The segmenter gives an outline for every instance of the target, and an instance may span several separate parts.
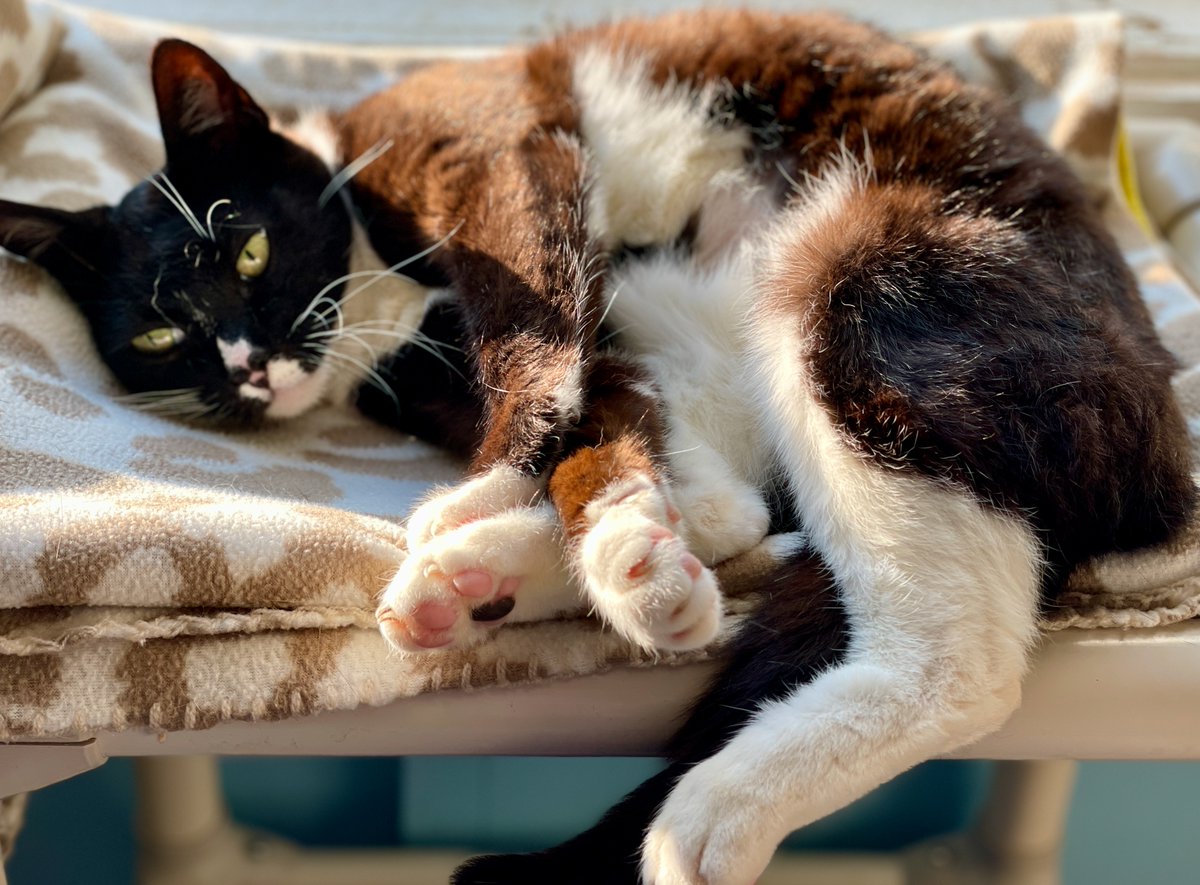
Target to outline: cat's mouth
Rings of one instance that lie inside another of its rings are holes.
[[[279,354],[269,355],[269,351],[256,347],[243,336],[235,340],[217,339],[217,345],[229,376],[233,394],[244,413],[248,412],[270,419],[285,419],[294,417],[310,409],[319,402],[326,388],[329,372],[325,360],[317,363]]]

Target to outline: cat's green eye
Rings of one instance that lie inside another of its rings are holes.
[[[159,354],[168,351],[176,346],[184,340],[185,334],[181,329],[170,327],[165,327],[148,331],[135,337],[130,341],[133,348],[143,353],[152,354]]]
[[[238,256],[235,269],[245,278],[252,278],[260,276],[265,270],[269,259],[270,251],[269,240],[265,230],[259,230],[248,239]]]

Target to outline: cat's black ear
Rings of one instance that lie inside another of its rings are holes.
[[[78,212],[73,212],[0,200],[0,247],[44,267],[72,293],[100,273],[97,268],[107,247],[109,207],[103,206]]]
[[[152,57],[152,79],[168,161],[183,159],[185,154],[191,156],[223,153],[267,132],[269,128],[267,115],[241,86],[209,55],[194,45],[178,39],[166,39],[157,44]]]

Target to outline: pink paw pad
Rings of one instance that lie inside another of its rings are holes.
[[[451,579],[452,586],[460,595],[473,598],[481,598],[491,594],[493,587],[493,578],[487,571],[475,569],[461,571]]]
[[[635,580],[645,576],[651,569],[650,561],[653,554],[653,549],[659,544],[674,537],[672,531],[660,526],[656,526],[648,532],[648,537],[651,543],[651,549],[648,554],[627,570],[627,578]]]
[[[411,617],[419,626],[427,630],[436,631],[448,629],[456,622],[458,615],[456,608],[448,604],[433,602],[427,602],[419,605],[413,610]]]
[[[416,620],[415,615],[411,618],[403,618],[390,609],[377,614],[378,621],[383,632],[398,647],[409,647],[414,646],[425,649],[435,649],[450,644],[454,638],[448,628],[436,628],[426,627]],[[428,610],[422,613],[430,623],[439,623],[445,619],[435,611]]]

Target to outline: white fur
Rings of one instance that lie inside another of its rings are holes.
[[[293,360],[272,360],[268,365],[268,380],[271,385],[269,404],[264,413],[272,419],[286,419],[300,415],[317,405],[323,399],[332,371],[327,362],[320,364],[314,372],[306,372]],[[293,364],[285,368],[276,368],[272,376],[272,363]]]
[[[438,490],[408,518],[406,537],[411,555],[435,538],[471,521],[491,517],[509,509],[532,506],[540,500],[542,491],[541,483],[514,468],[500,465],[453,488]]]
[[[294,387],[311,374],[304,370],[298,360],[292,358],[274,357],[266,363],[266,374],[269,385],[272,390],[282,390]]]
[[[418,650],[407,634],[404,621],[423,603],[433,602],[458,608],[459,615],[450,633],[448,647],[461,648],[484,638],[487,631],[469,620],[469,611],[495,597],[463,598],[452,586],[452,577],[467,570],[489,573],[495,591],[506,577],[520,579],[514,595],[515,606],[505,621],[540,620],[580,606],[580,595],[563,562],[563,546],[553,508],[541,501],[542,485],[514,468],[499,466],[456,487],[438,490],[412,514],[407,523],[408,558],[383,592],[377,613],[385,639],[402,651]]]
[[[648,477],[640,476],[614,484],[584,509],[588,527],[579,543],[578,566],[586,591],[597,612],[622,635],[646,649],[681,650],[702,647],[714,639],[720,627],[722,611],[715,577],[687,548],[683,540],[670,529],[672,507],[661,486]]]
[[[249,369],[249,357],[253,350],[253,345],[245,338],[239,338],[231,342],[221,338],[217,338],[217,346],[223,362],[228,371],[232,372],[238,369]]]
[[[465,648],[486,638],[494,627],[470,621],[470,610],[495,599],[506,579],[515,579],[514,609],[503,619],[505,623],[544,620],[581,607],[581,597],[563,561],[563,547],[556,513],[548,502],[536,506],[507,509],[496,515],[468,522],[460,527],[432,537],[416,551],[411,552],[382,595],[378,612],[382,624],[391,616],[400,623],[384,630],[384,635],[398,650],[420,651],[405,632],[405,621],[419,605],[431,601],[456,608],[459,616],[450,629],[448,648]],[[493,593],[485,597],[466,597],[455,591],[451,578],[468,570],[488,572],[492,579]]]
[[[572,426],[578,422],[583,410],[582,370],[582,359],[576,358],[570,365],[564,377],[555,388],[552,394],[556,416],[560,424],[564,426]]]
[[[784,472],[812,544],[832,570],[853,631],[845,661],[780,701],[766,704],[723,750],[689,771],[672,792],[645,838],[642,878],[647,885],[743,885],[756,879],[785,834],[833,811],[919,761],[963,745],[1000,726],[1018,704],[1027,648],[1034,638],[1040,563],[1037,541],[1023,522],[981,506],[967,493],[912,474],[885,470],[854,451],[833,424],[813,389],[796,317],[757,311],[748,332],[754,347],[747,365],[755,367],[747,393],[758,405],[757,420]],[[817,189],[803,209],[812,224],[837,211],[840,200],[855,198],[854,174],[832,178]],[[791,219],[787,236],[804,236],[804,219]],[[772,271],[769,252],[755,263]]]
[[[583,51],[574,66],[573,85],[581,116],[581,129],[588,152],[593,185],[589,222],[590,229],[608,248],[621,243],[633,245],[668,242],[679,235],[702,202],[710,180],[721,171],[741,169],[751,139],[745,127],[723,127],[712,120],[708,112],[717,94],[713,86],[698,92],[683,84],[673,83],[658,88],[649,77],[647,60],[630,56],[617,57],[598,47]]]
[[[763,439],[754,431],[758,420],[753,401],[747,396],[746,341],[742,319],[751,302],[748,269],[751,255],[724,261],[705,271],[670,255],[624,266],[611,283],[619,292],[610,312],[623,344],[641,355],[639,361],[654,379],[659,394],[666,403],[666,445],[673,477],[673,496],[684,516],[684,533],[693,552],[709,565],[752,548],[766,535],[770,516],[758,490],[767,480],[771,461]]]

